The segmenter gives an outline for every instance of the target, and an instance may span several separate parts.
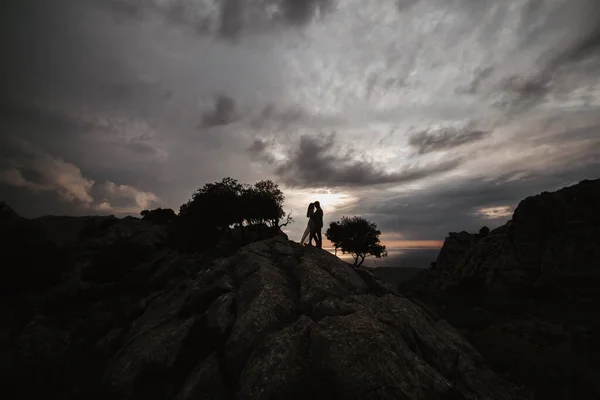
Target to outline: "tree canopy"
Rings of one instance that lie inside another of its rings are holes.
[[[354,259],[354,265],[358,266],[362,265],[366,257],[371,256],[378,258],[387,257],[386,247],[380,243],[379,236],[381,233],[377,228],[376,224],[369,221],[361,217],[355,216],[351,218],[347,217],[342,217],[341,221],[331,222],[325,234],[327,238],[332,242],[336,250],[340,248],[343,254],[351,254]]]
[[[191,241],[198,244],[203,248],[211,247],[223,236],[231,236],[233,229],[239,230],[243,238],[245,227],[258,225],[278,229],[282,226],[293,221],[288,214],[286,224],[280,225],[278,221],[287,216],[283,210],[284,195],[276,184],[269,180],[260,181],[252,185],[241,183],[230,177],[228,177],[219,182],[208,183],[199,189],[195,191],[191,199],[180,207],[176,230],[177,241],[181,243]]]
[[[152,210],[145,210],[141,211],[142,220],[146,220],[157,224],[166,225],[176,219],[176,215],[172,209],[162,208],[157,208]]]

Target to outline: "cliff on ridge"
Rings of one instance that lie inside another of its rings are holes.
[[[511,220],[501,227],[482,234],[462,232],[450,233],[433,266],[400,285],[400,291],[411,298],[421,300],[461,331],[499,372],[517,382],[532,388],[537,397],[545,399],[596,399],[600,397],[600,384],[597,379],[600,374],[600,265],[600,179],[584,181],[551,193],[545,192],[525,199],[519,203]]]

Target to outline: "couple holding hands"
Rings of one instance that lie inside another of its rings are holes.
[[[310,203],[308,207],[307,214],[308,222],[307,227],[303,235],[300,243],[304,244],[307,237],[309,238],[307,245],[312,246],[312,240],[315,239],[315,246],[318,248],[322,248],[322,241],[321,230],[323,226],[323,210],[321,209],[319,201],[315,201],[314,203]]]

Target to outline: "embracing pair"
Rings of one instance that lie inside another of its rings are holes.
[[[323,225],[323,210],[321,209],[319,201],[315,201],[314,203],[310,203],[308,207],[307,214],[307,218],[309,218],[308,224],[306,229],[303,235],[300,244],[305,244],[306,237],[310,238],[309,239],[307,244],[312,246],[312,240],[315,239],[315,244],[317,248],[322,248],[322,239],[321,232]]]

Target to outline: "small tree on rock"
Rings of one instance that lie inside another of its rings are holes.
[[[483,226],[479,231],[479,234],[480,238],[484,238],[488,236],[490,232],[490,230],[487,226]]]
[[[253,211],[255,222],[262,223],[269,222],[272,227],[278,226],[279,220],[285,216],[283,209],[283,204],[285,197],[283,193],[275,183],[270,180],[264,180],[256,183],[250,190],[252,199]]]
[[[369,221],[364,218],[355,216],[351,218],[347,217],[342,217],[341,221],[332,222],[324,235],[333,243],[336,250],[340,249],[343,254],[351,254],[354,259],[354,266],[358,266],[362,265],[366,257],[371,256],[378,258],[387,257],[386,247],[380,243],[379,236],[381,233],[377,228],[376,224]]]
[[[152,210],[145,210],[141,211],[142,220],[145,220],[157,224],[166,225],[175,220],[177,216],[172,209],[157,208]]]

